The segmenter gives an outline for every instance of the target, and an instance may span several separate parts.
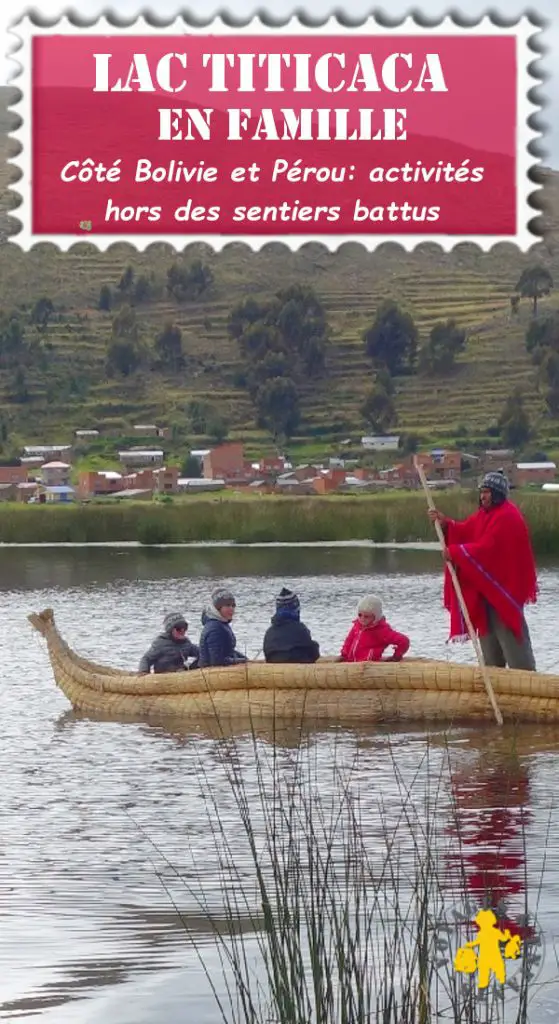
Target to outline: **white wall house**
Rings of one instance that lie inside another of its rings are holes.
[[[393,451],[398,450],[400,438],[399,436],[387,436],[379,435],[377,436],[367,436],[361,438],[361,443],[364,448],[374,451]]]
[[[126,466],[131,466],[144,467],[157,465],[158,466],[163,464],[164,454],[163,450],[159,449],[151,449],[147,450],[135,449],[125,451],[119,451],[119,461]]]

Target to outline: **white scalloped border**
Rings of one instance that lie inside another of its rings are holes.
[[[9,236],[8,241],[27,252],[37,244],[52,243],[62,252],[79,243],[92,245],[102,252],[115,244],[127,244],[142,252],[150,245],[164,243],[177,250],[188,245],[204,243],[218,252],[231,243],[243,243],[256,253],[270,243],[283,244],[293,252],[310,243],[318,243],[333,253],[346,243],[360,244],[370,252],[386,243],[397,244],[407,252],[413,252],[417,246],[428,243],[449,252],[458,244],[471,243],[488,253],[495,245],[507,242],[526,252],[541,241],[527,226],[539,214],[527,201],[541,187],[530,181],[528,175],[542,160],[530,154],[528,146],[544,134],[529,127],[528,118],[541,112],[541,106],[528,100],[528,92],[542,82],[539,75],[529,71],[529,65],[541,56],[529,41],[544,30],[525,15],[512,25],[500,26],[485,14],[476,24],[460,25],[448,14],[435,25],[420,25],[411,14],[397,24],[384,24],[371,16],[358,25],[347,26],[332,15],[320,24],[304,24],[296,14],[282,24],[269,25],[256,15],[246,23],[228,24],[221,14],[204,24],[180,16],[165,24],[152,25],[143,14],[124,26],[114,24],[103,15],[90,24],[76,25],[67,14],[49,25],[37,25],[28,14],[9,29],[20,40],[21,47],[10,53],[10,59],[19,64],[22,70],[9,84],[22,91],[22,99],[9,107],[22,118],[22,126],[8,135],[22,145],[21,153],[7,161],[20,169],[22,177],[8,187],[21,195],[23,203],[8,213],[22,224],[21,232]],[[37,235],[31,231],[31,151],[32,129],[31,106],[31,45],[33,36],[48,36],[53,34],[122,36],[127,35],[265,35],[269,34],[361,36],[366,34],[427,36],[437,34],[472,36],[481,35],[515,36],[517,43],[517,109],[518,113],[517,156],[517,232],[515,236],[443,235],[258,235],[157,235]]]

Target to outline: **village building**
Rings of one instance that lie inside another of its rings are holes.
[[[395,451],[399,449],[400,437],[393,435],[374,435],[372,436],[365,436],[361,438],[361,446],[367,450],[380,452],[385,451]]]
[[[491,449],[485,451],[481,461],[481,469],[483,474],[497,470],[502,470],[509,479],[513,478],[515,471],[515,452],[511,449]]]
[[[73,501],[75,497],[75,489],[70,485],[54,485],[52,486],[39,486],[38,490],[39,500],[43,494],[47,503],[65,503]]]
[[[107,470],[105,471],[85,471],[80,473],[78,478],[77,493],[82,500],[97,496],[106,496],[123,489],[123,475],[115,471]]]
[[[434,449],[430,452],[426,453],[418,453],[417,458],[425,473],[427,479],[434,480],[451,480],[459,482],[461,478],[461,463],[462,457],[461,452],[442,449]]]
[[[164,458],[164,453],[162,449],[150,449],[134,448],[118,452],[119,460],[126,469],[135,467],[162,466]]]
[[[516,464],[512,480],[516,487],[521,487],[531,485],[540,485],[554,482],[556,477],[556,464],[553,462],[524,462]]]
[[[35,481],[27,481],[16,484],[15,487],[15,500],[27,503],[31,501],[37,501],[39,492],[39,484]]]
[[[42,465],[40,471],[41,482],[48,487],[61,486],[65,486],[69,484],[69,480],[71,468],[70,464],[62,461],[51,461]]]
[[[62,444],[54,444],[48,445],[43,444],[39,445],[25,445],[23,449],[25,457],[39,457],[44,462],[54,460],[60,460],[71,461],[72,455],[72,445]]]
[[[212,449],[203,456],[203,475],[206,480],[224,479],[227,483],[245,480],[250,474],[247,469],[244,457],[244,445],[240,442],[227,442]]]
[[[16,484],[27,482],[28,478],[28,470],[27,466],[20,465],[22,466],[0,466],[0,485],[18,485]]]
[[[347,475],[345,469],[332,469],[330,470],[323,470],[320,474],[311,481],[315,493],[323,495],[337,491],[340,486],[344,484]]]
[[[225,480],[221,479],[189,478],[179,477],[177,483],[179,492],[197,492],[216,491],[224,489],[226,485]]]
[[[166,438],[169,436],[170,432],[168,428],[160,427],[155,424],[135,424],[132,428],[134,435],[144,436]]]

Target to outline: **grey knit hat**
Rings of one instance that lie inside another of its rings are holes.
[[[486,473],[478,489],[490,489],[494,502],[499,503],[507,499],[509,491],[509,482],[502,469]]]
[[[234,596],[231,591],[226,588],[216,588],[211,595],[211,601],[214,607],[219,610],[224,606],[236,606],[236,601]]]
[[[276,610],[279,611],[285,609],[296,611],[300,609],[300,602],[297,594],[285,587],[283,587],[276,599]]]
[[[188,628],[188,623],[183,613],[181,612],[171,612],[165,615],[163,623],[164,629],[166,633],[170,633],[173,628]]]
[[[357,606],[357,614],[362,613],[373,614],[376,620],[380,620],[383,616],[382,602],[376,595],[365,595],[359,602]]]

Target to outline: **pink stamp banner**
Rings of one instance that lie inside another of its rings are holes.
[[[467,30],[447,21],[438,30],[425,30],[408,19],[400,29],[346,29],[333,21],[315,31],[291,22],[286,30],[270,30],[257,21],[237,30],[218,21],[219,31],[186,28],[179,34],[138,23],[124,31],[106,23],[81,30],[65,21],[46,30],[27,22],[23,55],[22,106],[23,182],[23,245],[50,238],[62,246],[85,236],[101,246],[126,238],[141,246],[157,240],[207,240],[215,247],[240,238],[256,247],[275,238],[296,246],[312,238],[337,247],[342,241],[359,240],[371,246],[390,239],[411,247],[429,238],[449,247],[465,239],[488,246],[505,239],[525,247],[535,241],[528,231],[531,158],[526,147],[535,134],[526,123],[534,108],[525,95],[534,82],[528,72],[529,38],[536,30],[525,20],[505,30],[487,20]]]

